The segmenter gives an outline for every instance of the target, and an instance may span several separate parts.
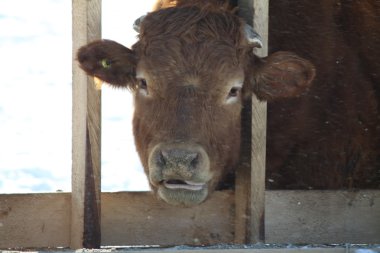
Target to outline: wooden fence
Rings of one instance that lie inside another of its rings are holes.
[[[252,100],[252,147],[253,153],[243,161],[237,172],[236,191],[216,191],[209,200],[198,206],[191,208],[172,207],[158,200],[148,192],[100,193],[100,121],[101,91],[94,89],[93,80],[78,69],[77,63],[73,61],[73,156],[72,193],[26,194],[0,195],[0,248],[37,248],[46,247],[97,248],[103,245],[197,245],[227,243],[305,243],[309,244],[334,243],[380,243],[380,191],[265,191],[266,104],[258,101],[254,96]],[[80,46],[101,37],[101,0],[73,0],[73,57]],[[253,20],[254,27],[263,36],[265,47],[256,53],[264,57],[267,53],[268,15],[268,0],[241,0],[239,4],[246,20]],[[265,252],[286,252],[273,250]],[[342,252],[340,251],[318,251],[322,252]]]

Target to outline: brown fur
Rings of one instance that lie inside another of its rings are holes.
[[[229,11],[234,11],[236,10],[237,2],[236,0],[206,0],[208,1],[202,0],[158,0],[153,8],[155,11],[172,7],[178,7],[176,8],[185,7],[196,7],[202,9],[216,10]]]
[[[245,63],[245,57],[248,47],[240,31],[242,23],[237,17],[218,9],[208,9],[203,7],[202,11],[194,7],[184,7],[180,9],[174,8],[159,11],[155,16],[147,16],[141,29],[140,40],[133,48],[141,58],[139,67],[149,72],[148,84],[150,93],[157,98],[148,101],[144,98],[136,96],[136,109],[134,121],[134,133],[137,140],[149,139],[149,141],[136,141],[138,151],[141,157],[147,158],[153,147],[158,144],[177,140],[192,143],[197,143],[204,147],[210,159],[213,170],[213,180],[211,188],[214,188],[221,179],[238,162],[240,138],[240,116],[241,104],[227,106],[222,103],[227,94],[222,87],[242,69]],[[144,168],[148,169],[148,159],[142,159]],[[209,70],[213,65],[213,71]]]
[[[310,85],[315,73],[313,66],[307,61],[290,52],[278,52],[264,59],[256,57],[243,32],[244,22],[234,14],[234,10],[216,0],[200,6],[201,1],[195,0],[181,3],[176,7],[162,9],[148,14],[141,23],[139,40],[130,50],[115,42],[107,40],[97,41],[83,47],[78,51],[78,59],[83,69],[90,75],[96,76],[116,86],[131,88],[135,94],[135,110],[133,125],[136,146],[153,191],[168,203],[178,205],[192,205],[201,203],[216,187],[228,172],[236,166],[239,157],[241,112],[243,96],[240,87],[246,93],[253,91],[262,99],[276,100],[274,99],[301,95]],[[198,191],[200,183],[203,188]]]
[[[380,188],[380,103],[380,2],[376,0],[355,1],[343,0],[332,1],[328,0],[316,1],[292,0],[294,1],[270,1],[270,24],[269,39],[270,51],[286,50],[293,51],[316,64],[317,77],[308,93],[296,99],[276,101],[268,105],[267,175],[269,188],[304,189]]]

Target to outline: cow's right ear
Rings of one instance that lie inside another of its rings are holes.
[[[119,87],[133,88],[136,82],[136,70],[137,60],[132,50],[116,42],[109,40],[99,40],[82,47],[78,50],[77,57],[81,68],[89,75],[94,76],[109,84]]]
[[[257,95],[259,99],[271,101],[280,98],[295,97],[300,95],[310,87],[311,83],[315,76],[315,68],[312,63],[305,59],[304,59],[293,53],[280,51],[273,54],[265,58],[259,58],[253,54],[251,58],[251,65],[254,69],[251,81],[253,92]]]

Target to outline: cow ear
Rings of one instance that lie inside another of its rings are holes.
[[[315,76],[315,68],[309,61],[302,58],[291,52],[278,52],[261,59],[252,55],[254,67],[253,80],[251,78],[251,85],[253,85],[253,91],[259,99],[271,101],[277,98],[282,98],[298,96],[307,90]]]
[[[133,52],[133,51],[118,43],[110,40],[99,40],[82,47],[78,50],[77,57],[81,68],[89,75],[94,76],[111,85],[119,87],[124,87],[133,88],[136,82],[136,69],[137,59]]]

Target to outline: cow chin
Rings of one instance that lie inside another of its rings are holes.
[[[158,188],[157,192],[159,197],[163,200],[169,204],[179,206],[192,206],[197,205],[201,203],[207,198],[208,194],[208,189],[206,185],[202,189],[198,190],[178,189],[170,189],[162,185],[161,184]]]

